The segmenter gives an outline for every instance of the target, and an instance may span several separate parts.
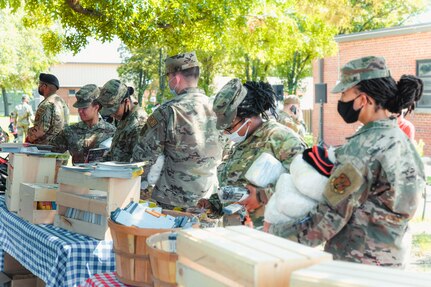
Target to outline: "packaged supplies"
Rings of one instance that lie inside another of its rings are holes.
[[[275,184],[281,174],[286,172],[286,170],[283,166],[280,161],[279,161],[272,155],[268,153],[262,153],[253,163],[247,171],[245,177],[249,182],[256,186],[264,188],[271,184]]]
[[[328,178],[317,172],[311,165],[304,161],[301,154],[295,157],[292,162],[290,166],[290,173],[292,177],[293,182],[296,188],[303,194],[319,202],[323,201],[323,192],[327,182]]]

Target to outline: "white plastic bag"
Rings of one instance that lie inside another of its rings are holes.
[[[275,224],[293,222],[294,220],[293,218],[289,217],[284,214],[279,212],[276,207],[276,203],[278,199],[278,197],[280,193],[274,193],[268,202],[265,207],[264,217],[264,221],[265,221],[271,224]]]
[[[315,200],[315,201],[322,202],[323,198],[323,192],[327,183],[328,178],[324,176],[314,169],[312,166],[302,159],[302,154],[295,156],[290,166],[290,173],[292,177],[293,182],[298,191],[304,195]]]
[[[282,174],[277,182],[276,186],[276,190],[275,194],[279,193],[275,205],[278,212],[283,214],[292,218],[302,218],[316,206],[317,202],[306,196],[300,193],[296,188],[292,180],[292,176],[289,174]]]
[[[281,162],[277,160],[274,156],[270,154],[265,152],[260,155],[253,163],[247,171],[245,177],[249,182],[256,186],[264,188],[268,187],[269,184],[275,184],[281,174],[287,172],[281,163]]]
[[[161,173],[164,163],[165,156],[163,155],[159,155],[155,163],[151,166],[150,170],[147,176],[147,180],[150,185],[154,185],[158,180],[160,177]]]

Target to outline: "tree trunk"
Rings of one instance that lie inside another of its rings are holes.
[[[165,79],[166,75],[163,72],[162,66],[163,64],[163,52],[161,47],[159,50],[159,87],[160,91],[158,95],[157,96],[157,101],[158,103],[162,103],[163,102],[163,98],[165,87]]]
[[[141,68],[139,72],[139,76],[138,93],[138,103],[141,108],[142,104],[142,100],[143,94],[142,88],[143,84],[142,85],[143,77],[143,69]]]
[[[5,116],[9,116],[9,105],[8,98],[6,93],[6,89],[3,87],[1,87],[3,97],[4,109],[4,114]]]
[[[245,55],[245,70],[246,80],[249,81],[250,81],[250,75],[249,71],[250,67],[250,60],[248,56],[249,55]]]

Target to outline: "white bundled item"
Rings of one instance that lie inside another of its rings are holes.
[[[150,170],[147,176],[147,180],[150,185],[155,185],[159,178],[160,178],[161,172],[163,168],[165,157],[164,155],[159,155],[155,163],[151,166]]]
[[[314,167],[309,164],[302,158],[302,154],[300,154],[295,156],[290,166],[290,173],[292,177],[293,182],[295,186],[302,194],[307,196],[315,200],[315,201],[322,202],[323,198],[323,192],[328,181],[328,178],[316,171]]]
[[[245,177],[249,182],[256,186],[264,188],[268,187],[269,184],[275,184],[282,173],[285,173],[286,171],[281,162],[277,160],[274,156],[270,154],[265,152],[260,155],[253,163],[247,171]]]
[[[265,207],[264,218],[265,221],[271,224],[275,224],[292,222],[295,220],[294,219],[278,211],[276,205],[280,194],[285,195],[281,192],[277,193],[276,191],[271,197]]]
[[[282,174],[277,182],[276,189],[275,193],[279,193],[278,198],[276,201],[276,208],[278,212],[287,216],[298,219],[303,217],[309,213],[317,204],[317,202],[300,193],[295,186],[293,182],[291,174]]]

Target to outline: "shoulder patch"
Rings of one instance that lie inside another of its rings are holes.
[[[158,124],[158,121],[154,115],[150,115],[147,120],[148,125],[152,128]]]
[[[355,192],[358,191],[365,182],[364,181],[362,173],[353,165],[351,163],[347,163],[339,166],[333,171],[331,176],[327,184],[324,192],[324,196],[327,202],[330,206],[334,208],[341,202]]]

